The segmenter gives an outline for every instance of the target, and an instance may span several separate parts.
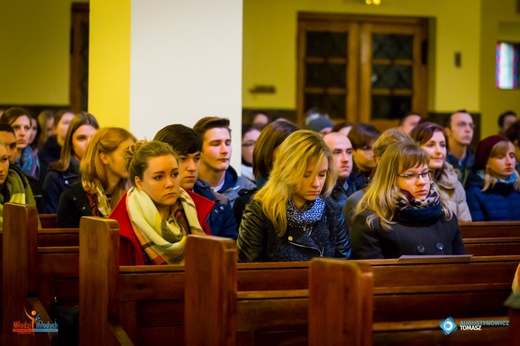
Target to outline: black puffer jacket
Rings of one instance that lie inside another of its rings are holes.
[[[351,247],[348,232],[342,212],[338,204],[329,197],[325,202],[325,210],[321,219],[314,224],[310,230],[298,229],[289,227],[281,238],[277,236],[273,225],[263,212],[260,202],[253,199],[246,207],[239,230],[239,234],[237,242],[239,261],[244,262],[273,261],[306,261],[316,257],[330,257],[351,258]]]

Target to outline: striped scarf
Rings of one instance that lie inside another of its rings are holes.
[[[100,181],[97,179],[92,180],[94,181],[89,181],[82,177],[81,182],[86,195],[89,202],[89,207],[93,216],[98,216],[107,218],[112,211],[111,203],[102,186]]]
[[[180,205],[175,214],[175,218],[164,220],[152,200],[145,192],[133,187],[127,192],[127,204],[128,214],[135,234],[145,253],[153,264],[178,264],[182,262],[184,258],[184,250],[188,234],[204,234],[198,220],[197,211],[193,201],[189,195],[181,188],[181,194],[177,201]]]

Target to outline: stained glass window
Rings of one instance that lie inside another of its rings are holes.
[[[502,42],[498,42],[496,48],[496,86],[500,89],[518,89],[519,63],[519,50],[520,44]]]

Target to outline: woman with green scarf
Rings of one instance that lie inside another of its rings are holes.
[[[6,202],[26,204],[35,206],[36,204],[30,187],[27,179],[23,173],[18,169],[9,165],[9,160],[6,147],[4,142],[0,140],[0,229],[3,229],[3,206]]]

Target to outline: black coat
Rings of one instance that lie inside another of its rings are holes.
[[[61,147],[57,141],[57,136],[55,135],[48,138],[44,145],[42,149],[38,154],[40,165],[40,184],[43,185],[48,170],[49,164],[57,161],[60,159]]]
[[[92,216],[92,212],[89,206],[89,202],[80,180],[79,180],[64,190],[60,197],[57,212],[57,227],[62,228],[78,228],[82,216]]]
[[[351,247],[348,232],[342,212],[338,204],[329,197],[325,202],[325,210],[321,219],[314,224],[311,230],[307,230],[289,227],[281,238],[277,236],[273,225],[263,212],[260,202],[254,199],[248,203],[243,215],[237,242],[239,261],[244,262],[271,261],[306,261],[316,257],[336,257],[349,258],[351,254]]]
[[[396,223],[391,225],[391,230],[383,229],[376,220],[374,228],[367,226],[366,218],[374,212],[366,210],[356,216],[350,233],[353,251],[353,258],[360,259],[397,258],[403,255],[453,255],[466,254],[457,219],[454,215],[451,220],[444,220],[443,216],[439,217],[436,221],[425,223],[418,220],[413,225]]]
[[[59,201],[61,195],[64,190],[75,182],[79,180],[79,174],[71,169],[64,172],[53,170],[48,171],[44,181],[43,188],[42,213],[46,213],[53,214],[57,213]]]

